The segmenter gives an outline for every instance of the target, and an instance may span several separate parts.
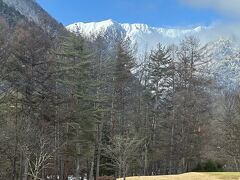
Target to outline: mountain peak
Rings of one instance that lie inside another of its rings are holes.
[[[106,34],[111,37],[117,36],[119,37],[130,38],[133,44],[137,44],[139,52],[144,52],[153,48],[159,43],[167,44],[171,44],[177,42],[181,39],[188,35],[194,35],[203,31],[205,28],[200,26],[200,27],[190,29],[162,28],[148,26],[147,24],[143,24],[137,23],[133,24],[125,23],[121,24],[111,19],[109,19],[99,22],[90,22],[86,23],[80,22],[69,25],[67,28],[70,31],[77,34],[80,34],[87,37],[91,36],[93,34],[99,34],[101,33]]]
[[[111,19],[108,19],[103,21],[97,22],[88,22],[86,23],[82,22],[78,22],[67,26],[66,28],[70,31],[75,33],[79,33],[88,36],[92,34],[99,34],[100,32],[104,32],[108,30],[111,27],[117,27],[119,28],[120,24],[115,21]]]
[[[100,22],[98,22],[106,25],[108,25],[119,24],[117,22],[111,19],[108,19]]]

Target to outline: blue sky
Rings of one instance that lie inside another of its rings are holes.
[[[184,0],[37,0],[38,3],[50,14],[59,21],[66,25],[76,22],[85,22],[100,21],[108,19],[112,19],[121,23],[144,23],[152,26],[163,27],[178,27],[185,26],[208,25],[223,20],[223,16],[217,11],[212,8],[208,7],[200,7],[192,6],[188,3],[183,3]]]

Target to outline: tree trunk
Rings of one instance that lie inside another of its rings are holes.
[[[45,169],[43,167],[41,174],[42,179],[44,180],[45,178]]]
[[[23,153],[21,150],[20,155],[20,164],[19,162],[20,166],[19,175],[19,179],[22,180],[23,176]]]
[[[145,144],[145,148],[144,157],[144,175],[145,177],[148,173],[147,174],[148,162],[148,149],[147,144]]]
[[[21,179],[26,180],[28,180],[28,167],[29,169],[28,163],[28,159],[26,156],[24,159],[24,169],[23,178]]]
[[[76,163],[76,180],[80,180],[81,176],[80,175],[80,158],[81,157],[77,156]]]
[[[121,174],[122,170],[122,166],[120,162],[120,164],[118,173],[118,177],[121,178],[122,172]]]
[[[128,171],[128,165],[125,164],[123,168],[123,180],[126,180],[126,176]]]
[[[16,153],[13,158],[13,164],[12,162],[13,166],[11,167],[13,167],[12,172],[12,180],[16,180]]]
[[[169,167],[169,174],[172,174],[173,162],[173,155],[174,151],[173,153],[174,139],[174,125],[172,125],[171,132],[171,137],[170,152]]]
[[[94,180],[93,174],[94,164],[94,157],[91,163],[91,167],[89,175],[89,180]]]
[[[60,175],[59,180],[64,180],[64,162],[62,158],[60,160]]]
[[[239,168],[238,163],[236,157],[234,157],[234,160],[236,171],[239,172]]]
[[[97,141],[97,155],[96,170],[96,177],[99,177],[100,161],[101,155],[101,150],[102,146],[101,148],[102,142],[102,133],[103,123],[102,121],[100,125],[98,125]]]
[[[182,173],[186,172],[185,171],[185,158],[183,156],[182,161]]]

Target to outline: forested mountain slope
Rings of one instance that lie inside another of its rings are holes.
[[[0,7],[1,5],[0,12],[2,16],[3,16],[10,21],[10,22],[15,23],[20,19],[24,18],[35,23],[39,26],[43,28],[47,31],[53,33],[58,33],[65,30],[64,26],[58,22],[53,18],[40,6],[34,1],[36,0],[0,0]]]

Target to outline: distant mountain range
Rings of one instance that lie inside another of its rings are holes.
[[[191,34],[197,34],[207,28],[204,27],[198,27],[191,29],[175,29],[159,28],[151,27],[145,24],[126,24],[128,23],[121,24],[110,19],[109,20],[98,22],[83,23],[81,22],[72,24],[66,27],[69,31],[80,34],[84,36],[88,36],[101,33],[106,34],[111,37],[117,36],[121,36],[125,38],[130,38],[133,44],[136,44],[140,53],[146,50],[153,49],[160,42],[169,44],[177,42],[185,36]]]
[[[98,22],[83,23],[83,22],[74,23],[66,27],[69,31],[86,36],[90,36],[94,34],[98,34],[101,33],[106,34],[111,37],[117,36],[121,36],[125,38],[130,38],[133,44],[136,44],[139,50],[139,53],[150,50],[156,47],[158,43],[168,44],[177,43],[181,40],[186,36],[193,35],[197,37],[204,43],[208,43],[212,41],[216,41],[220,39],[224,39],[234,41],[238,41],[240,38],[240,33],[236,32],[232,31],[230,26],[225,26],[223,27],[215,25],[216,26],[200,26],[192,28],[165,28],[151,27],[146,24],[130,24],[126,23],[122,24],[110,19],[109,20]]]

